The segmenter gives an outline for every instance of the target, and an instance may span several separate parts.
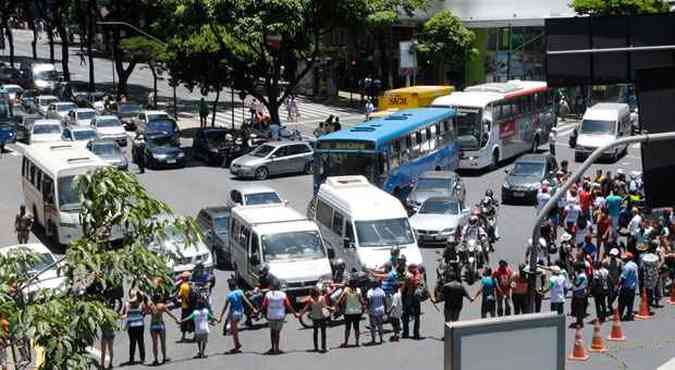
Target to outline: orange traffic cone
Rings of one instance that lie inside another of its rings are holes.
[[[640,299],[640,304],[639,313],[635,315],[634,315],[636,319],[643,320],[651,319],[652,317],[650,316],[648,300],[647,294],[646,289],[643,289],[642,295]]]
[[[675,305],[675,282],[671,282],[671,293],[670,297],[667,301],[669,304],[674,305]]]
[[[585,361],[589,359],[589,356],[583,342],[583,336],[581,328],[578,324],[575,335],[575,340],[573,350],[569,356],[569,360],[578,361]]]
[[[605,346],[604,341],[600,333],[601,328],[599,320],[595,318],[594,322],[592,342],[589,351],[592,352],[606,352],[607,350]]]
[[[612,327],[609,335],[607,339],[610,341],[625,341],[626,339],[623,333],[622,328],[620,322],[621,322],[619,316],[618,309],[614,308],[613,322]]]

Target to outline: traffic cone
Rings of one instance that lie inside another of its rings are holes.
[[[601,329],[599,319],[594,319],[593,333],[592,342],[589,351],[592,352],[606,352],[607,350],[605,346],[604,341],[600,333]]]
[[[569,360],[578,361],[585,361],[589,359],[589,354],[588,354],[583,342],[583,336],[581,328],[578,324],[575,335],[575,340],[573,350],[569,356]]]
[[[645,320],[653,318],[650,316],[648,300],[647,294],[646,289],[643,289],[642,295],[640,299],[640,304],[639,313],[635,315],[634,315],[636,319],[641,320]]]
[[[674,305],[675,305],[675,282],[671,282],[671,293],[670,297],[667,301],[669,304]]]
[[[607,339],[610,341],[625,341],[626,339],[623,333],[621,325],[619,316],[618,309],[614,308],[613,322],[612,327],[609,335]]]

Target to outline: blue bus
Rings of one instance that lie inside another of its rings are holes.
[[[328,176],[363,175],[372,183],[402,199],[406,197],[417,177],[425,171],[440,170],[455,170],[459,162],[459,148],[455,141],[454,110],[450,108],[417,108],[397,112],[387,117],[368,121],[347,129],[322,136],[316,141],[314,167],[314,189],[315,193]]]
[[[2,90],[0,90],[0,155],[4,150],[5,144],[10,144],[16,142],[16,130],[12,107],[9,100],[9,96]]]

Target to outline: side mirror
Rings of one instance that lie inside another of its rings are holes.
[[[332,248],[328,248],[327,251],[327,255],[330,260],[331,260],[335,258],[335,250]]]
[[[509,169],[504,169],[504,173],[507,174],[509,174]]]
[[[255,266],[260,264],[260,260],[258,256],[256,255],[252,255],[250,258],[250,264]]]

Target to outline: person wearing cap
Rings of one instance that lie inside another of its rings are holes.
[[[189,271],[184,271],[180,276],[180,281],[178,287],[178,297],[180,302],[181,312],[181,320],[185,319],[192,313],[190,301],[191,292],[192,288],[189,281],[191,275]],[[181,337],[180,342],[186,342],[186,334],[193,332],[193,321],[186,321],[181,323],[180,327],[181,329]]]
[[[564,312],[565,294],[568,284],[567,280],[563,274],[561,274],[560,266],[554,265],[547,269],[553,274],[549,277],[548,286],[541,292],[544,294],[550,291],[550,308],[551,312],[556,312],[562,316]]]
[[[659,303],[660,295],[657,291],[659,276],[659,258],[657,254],[659,249],[658,244],[658,240],[653,240],[649,245],[648,251],[640,254],[640,261],[639,270],[643,287],[646,289],[649,306],[656,308],[660,308],[662,307]]]
[[[536,206],[537,214],[539,214],[542,210],[546,204],[551,198],[551,194],[550,194],[548,181],[544,180],[540,189],[536,197]]]
[[[630,252],[626,252],[623,257],[625,264],[620,275],[618,284],[619,296],[619,314],[623,321],[633,321],[633,309],[636,291],[638,284],[638,266],[633,260],[633,254]]]
[[[608,313],[607,306],[607,300],[610,288],[609,273],[606,267],[597,260],[594,262],[593,269],[594,267],[591,283],[591,293],[595,303],[596,311],[596,315],[600,323],[604,323]]]
[[[628,230],[627,247],[630,251],[635,249],[637,240],[638,240],[642,222],[642,217],[638,208],[634,206],[631,211],[632,217],[629,223],[627,228]]]
[[[508,316],[511,314],[511,281],[513,277],[513,271],[507,262],[503,259],[499,261],[497,269],[493,272],[493,277],[497,283],[499,289],[497,293],[497,315],[500,317],[505,315]]]
[[[619,258],[620,252],[618,248],[612,248],[609,253],[609,256],[602,261],[602,265],[608,270],[609,283],[608,300],[607,304],[608,312],[609,313],[613,312],[613,305],[618,296],[618,287],[621,274],[625,263]]]

